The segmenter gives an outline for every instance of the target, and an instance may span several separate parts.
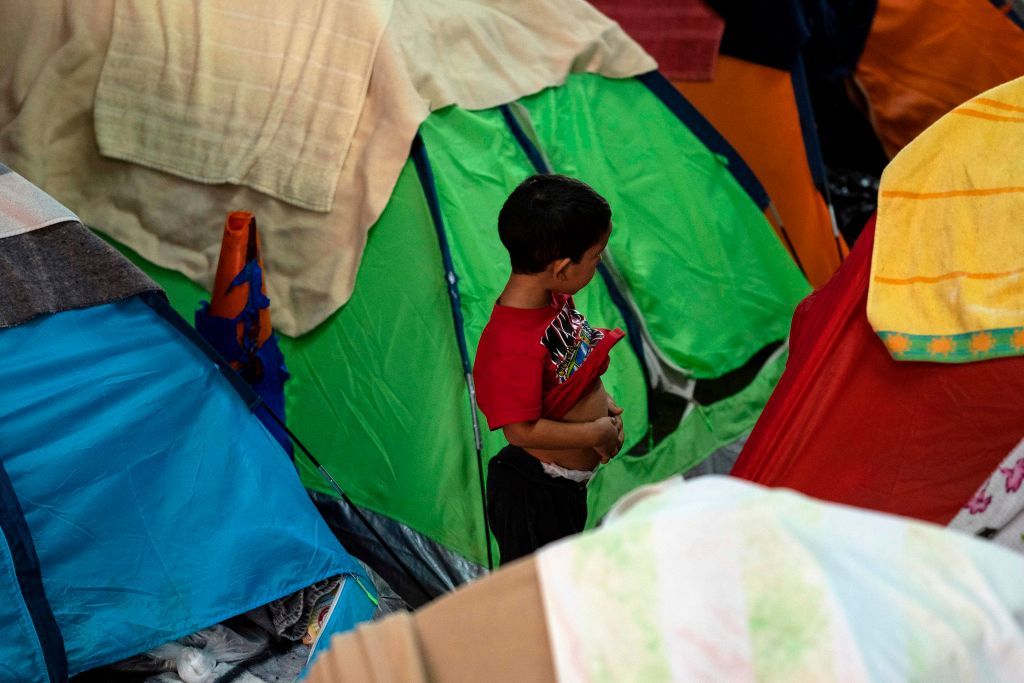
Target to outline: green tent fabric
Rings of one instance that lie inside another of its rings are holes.
[[[595,526],[614,504],[625,494],[643,485],[663,480],[686,471],[699,464],[715,450],[732,442],[749,432],[782,374],[788,355],[780,351],[769,360],[750,384],[737,394],[706,407],[693,404],[676,429],[642,458],[618,457],[599,469],[588,486],[588,528]]]
[[[411,162],[404,168],[386,210],[371,231],[351,300],[324,323],[301,338],[281,337],[280,344],[292,377],[286,384],[286,409],[289,425],[359,505],[392,517],[480,564],[485,561],[484,534],[469,411],[436,237],[424,195]],[[176,309],[189,320],[206,292],[180,274],[156,267],[123,248],[128,255],[164,288]],[[306,487],[328,493],[333,492],[301,455],[295,456]]]
[[[520,182],[535,172],[527,157],[517,143],[497,110],[471,112],[452,107],[437,113],[422,124],[421,133],[433,171],[456,271],[460,276],[459,286],[467,340],[471,356],[475,358],[477,344],[494,304],[508,277],[508,256],[498,237],[496,226],[497,214],[508,195]],[[628,450],[647,430],[645,381],[637,359],[627,344],[621,344],[612,350],[610,367],[603,379],[609,392],[619,400],[628,401],[630,410],[623,414],[627,440],[623,448]],[[596,278],[573,299],[593,325],[607,328],[626,327],[622,317],[612,301],[602,279]],[[506,444],[500,431],[485,436],[485,455],[494,455]],[[474,178],[472,186],[467,188],[466,177]]]
[[[475,562],[485,562],[484,530],[471,418],[437,238],[423,188],[411,161],[404,169],[385,212],[370,233],[351,300],[318,328],[298,339],[280,339],[292,378],[286,385],[288,423],[357,504],[396,519]],[[616,227],[609,252],[662,357],[696,377],[716,377],[744,364],[759,349],[786,336],[792,310],[808,288],[761,213],[723,164],[641,82],[575,75],[563,85],[522,100],[541,149],[555,170],[584,178],[610,199]],[[466,337],[471,355],[507,272],[507,257],[496,236],[496,215],[505,197],[534,168],[496,109],[474,112],[450,108],[433,113],[421,128],[461,294]],[[676,429],[644,458],[620,457],[599,471],[590,488],[593,520],[623,492],[684,470],[752,427],[782,368],[777,357],[740,393],[707,407],[692,406]],[[605,382],[625,410],[628,448],[647,433],[647,392],[639,362],[628,344],[617,345]],[[189,320],[205,291],[180,276],[127,254],[165,288],[174,306]],[[625,327],[603,281],[597,277],[575,300],[595,324]],[[310,488],[331,493],[319,476],[297,455],[304,482]],[[500,434],[484,434],[484,459],[493,456],[503,444]]]
[[[761,212],[736,181],[722,159],[716,156],[637,79],[614,81],[582,74],[555,88],[523,100],[553,170],[583,179],[605,196],[613,208],[614,230],[609,250],[649,332],[669,362],[699,378],[713,378],[738,367],[768,343],[787,337],[791,313],[810,289]]]

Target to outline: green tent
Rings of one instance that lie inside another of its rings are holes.
[[[601,469],[590,485],[591,524],[623,493],[639,485],[685,471],[750,430],[781,372],[785,357],[776,350],[787,336],[792,309],[810,289],[760,210],[767,197],[738,156],[658,73],[624,81],[583,74],[570,76],[566,83],[497,109],[470,111],[451,106],[429,116],[383,214],[370,232],[352,299],[316,329],[298,338],[283,338],[280,343],[292,376],[286,387],[288,423],[358,505],[392,518],[475,563],[487,562],[477,449],[464,370],[508,272],[507,256],[497,239],[496,216],[505,197],[526,175],[548,169],[582,178],[610,200],[615,228],[609,249],[610,267],[575,298],[595,325],[630,329],[630,343],[615,348],[605,384],[625,410],[626,451],[647,452],[644,457],[620,456]],[[206,292],[181,275],[150,264],[123,250],[165,288],[174,306],[189,320]],[[313,490],[332,493],[320,475],[297,455],[305,484]],[[501,434],[484,432],[481,447],[483,464],[503,446]]]

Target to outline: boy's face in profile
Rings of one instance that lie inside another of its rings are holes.
[[[591,281],[601,260],[602,255],[608,243],[612,230],[612,226],[610,222],[608,228],[600,240],[595,244],[585,251],[579,262],[568,262],[561,271],[564,277],[556,277],[556,286],[553,290],[565,294],[574,295]]]

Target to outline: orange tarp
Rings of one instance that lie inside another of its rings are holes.
[[[812,285],[817,288],[826,282],[841,263],[827,206],[814,184],[806,152],[790,73],[720,54],[713,81],[705,83],[683,82],[674,84],[729,142],[753,170],[776,207],[801,264]],[[841,247],[845,255],[846,248],[840,237]]]
[[[956,106],[980,93],[1024,74],[1024,32],[988,0],[880,0],[864,51],[856,71],[855,79],[867,100],[873,125],[888,155],[893,156],[922,131]]]

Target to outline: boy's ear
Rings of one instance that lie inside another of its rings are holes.
[[[572,262],[571,258],[566,257],[552,261],[549,267],[552,277],[558,280],[564,279],[567,273],[567,268]]]

